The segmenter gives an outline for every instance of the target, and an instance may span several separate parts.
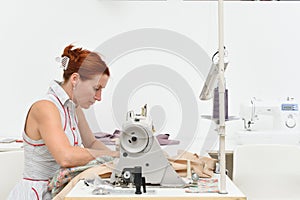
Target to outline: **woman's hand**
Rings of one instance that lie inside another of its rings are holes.
[[[111,151],[111,155],[112,157],[116,157],[119,158],[120,156],[120,152],[118,151]]]

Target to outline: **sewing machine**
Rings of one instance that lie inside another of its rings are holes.
[[[269,102],[254,98],[251,99],[250,102],[241,104],[240,111],[240,116],[244,123],[243,131],[238,131],[237,136],[237,144],[264,143],[269,143],[292,144],[300,144],[300,129],[299,114],[298,103],[294,99],[289,97],[285,100],[281,102],[277,101]]]
[[[242,104],[240,110],[240,116],[244,122],[244,129],[249,131],[256,130],[256,123],[260,123],[263,118],[269,116],[269,119],[271,119],[272,127],[269,128],[272,130],[282,130],[287,131],[294,130],[298,130],[300,125],[299,126],[298,118],[299,114],[298,105],[293,98],[287,98],[287,100],[282,102],[267,102],[254,98],[252,98],[250,102],[246,104]],[[262,123],[271,123],[266,121]]]
[[[147,104],[142,109],[141,114],[136,114],[131,110],[127,114],[126,120],[122,127],[122,132],[120,136],[120,157],[112,173],[110,182],[116,184],[128,184],[127,180],[131,180],[132,173],[125,169],[136,167],[141,167],[142,171],[142,176],[144,176],[146,184],[151,184],[169,187],[182,187],[186,184],[181,177],[174,170],[165,156],[156,138],[153,134],[154,130],[151,118],[147,114]]]

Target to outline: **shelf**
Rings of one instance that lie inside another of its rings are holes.
[[[201,118],[211,120],[215,122],[217,125],[219,123],[219,119],[216,119],[214,118],[210,115],[201,115]],[[225,119],[226,123],[228,121],[239,120],[240,118],[236,116],[229,116],[228,119]]]

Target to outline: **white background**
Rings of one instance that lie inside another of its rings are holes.
[[[91,0],[87,1],[73,0],[51,0],[46,1],[34,0],[23,1],[19,0],[0,1],[0,43],[1,67],[0,89],[1,93],[0,130],[0,137],[20,137],[22,130],[26,113],[32,103],[44,95],[51,80],[56,79],[61,80],[61,70],[55,61],[55,57],[60,55],[64,47],[71,43],[92,50],[115,35],[141,28],[156,28],[170,30],[182,34],[198,43],[207,53],[210,58],[218,48],[218,31],[217,2],[192,1],[109,1]],[[299,55],[300,33],[299,23],[300,15],[300,2],[236,2],[224,1],[224,31],[225,45],[229,53],[230,63],[225,73],[229,95],[229,115],[238,115],[240,103],[248,100],[254,96],[266,99],[281,99],[290,96],[300,99],[298,88],[300,84],[299,71]],[[99,112],[103,131],[112,132],[116,126],[109,112]],[[199,149],[202,143],[210,123],[199,119],[200,126],[197,131],[199,140],[195,141],[191,150]],[[191,77],[190,83],[196,97],[200,93],[204,78],[194,79],[195,74],[187,69],[183,77]],[[227,122],[227,132],[229,136],[242,128],[242,121]],[[169,119],[164,131],[172,131],[176,136],[177,123],[180,117]],[[200,114],[211,114],[211,102],[203,102],[199,102]],[[112,75],[112,83],[116,83],[118,79]],[[167,102],[169,98],[163,98],[162,103]],[[141,106],[130,102],[130,106]],[[176,112],[180,115],[180,108]],[[162,63],[167,62],[161,58]]]

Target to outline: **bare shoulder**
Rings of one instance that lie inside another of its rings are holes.
[[[46,131],[42,131],[44,130],[51,130],[52,127],[57,127],[61,126],[60,123],[60,117],[59,112],[56,106],[53,102],[46,100],[40,100],[36,102],[35,101],[31,107],[26,120],[25,130],[28,136],[31,138],[36,140],[41,139],[41,134]]]
[[[58,109],[57,109],[56,105],[52,102],[48,100],[40,100],[36,102],[32,105],[30,112],[32,115],[38,119],[42,118],[46,116],[57,115],[59,115]]]
[[[52,102],[48,100],[38,100],[40,101],[36,101],[32,106],[32,109],[35,110],[43,111],[44,110],[48,111],[52,109],[56,108],[55,104]]]

